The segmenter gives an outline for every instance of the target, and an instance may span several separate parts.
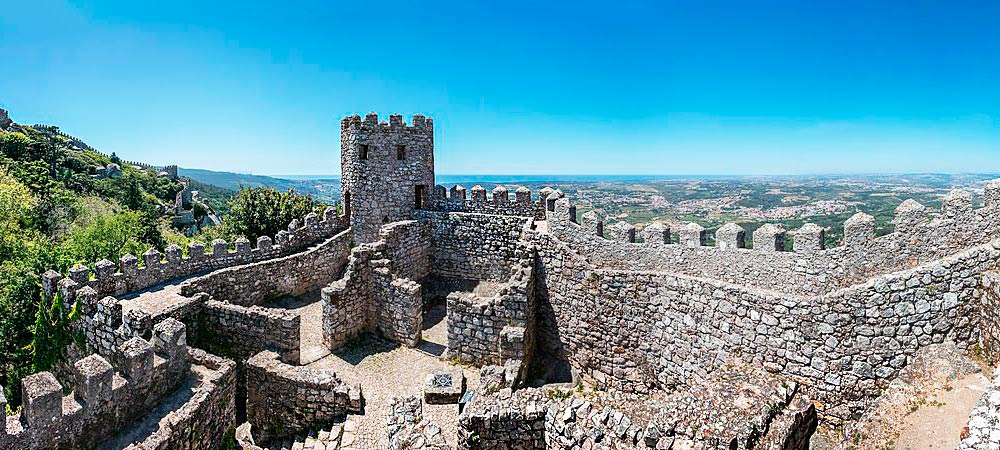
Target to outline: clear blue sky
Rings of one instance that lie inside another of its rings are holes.
[[[367,1],[277,2],[99,1],[75,2],[37,1],[3,2],[0,18],[0,102],[20,122],[57,124],[102,150],[153,163],[264,174],[339,174],[339,119],[350,113],[423,113],[436,119],[437,173],[777,174],[865,172],[1000,172],[1000,1],[777,1],[589,2]]]

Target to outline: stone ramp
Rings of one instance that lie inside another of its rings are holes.
[[[139,310],[154,318],[165,316],[184,308],[194,302],[193,298],[181,296],[181,285],[190,277],[175,280],[124,296],[119,299],[122,306],[122,312],[126,315],[133,310]]]
[[[300,316],[300,364],[307,365],[331,354],[323,341],[321,291],[317,290],[298,296],[284,295],[262,306],[269,308],[284,309]]]
[[[888,447],[905,448],[955,448],[959,443],[962,431],[976,402],[989,384],[980,364],[966,355],[965,351],[950,342],[929,346],[917,352],[911,361],[889,385],[882,394],[865,412],[859,420],[851,424],[841,433],[822,428],[814,440],[814,447],[821,449],[881,450]]]

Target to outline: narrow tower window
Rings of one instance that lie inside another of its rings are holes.
[[[405,156],[406,150],[405,145],[396,145],[396,159],[399,160],[405,160],[406,156],[406,154]]]
[[[359,159],[362,160],[367,160],[369,156],[369,145],[367,144],[360,144],[359,147]]]
[[[423,209],[424,205],[424,199],[426,195],[427,185],[415,185],[415,209]]]

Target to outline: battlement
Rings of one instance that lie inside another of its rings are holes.
[[[73,366],[75,388],[67,395],[63,396],[63,386],[51,372],[40,372],[22,379],[23,408],[19,416],[6,422],[17,424],[9,436],[0,436],[0,443],[6,444],[5,448],[39,449],[44,448],[92,448],[107,436],[107,432],[119,430],[175,389],[188,376],[189,358],[184,324],[170,318],[154,327],[152,340],[133,338],[118,348],[111,360],[95,354],[77,361]],[[99,422],[103,427],[94,427]]]
[[[141,255],[141,259],[131,254],[124,255],[117,264],[106,259],[95,263],[93,269],[79,264],[69,269],[67,278],[54,271],[49,271],[42,275],[42,289],[45,294],[51,295],[61,288],[67,296],[86,286],[93,288],[99,297],[108,296],[118,296],[148,288],[178,278],[201,272],[272,259],[290,254],[322,239],[332,237],[346,228],[347,217],[338,215],[332,206],[325,210],[321,221],[315,213],[308,214],[302,221],[294,220],[290,223],[287,231],[280,231],[275,237],[261,236],[253,246],[245,237],[234,241],[232,247],[225,240],[217,239],[211,243],[210,252],[206,253],[205,245],[199,242],[191,242],[185,250],[176,245],[167,246],[164,253],[152,248]]]
[[[875,218],[860,211],[844,222],[842,245],[826,248],[825,229],[810,222],[791,232],[779,224],[765,224],[754,230],[751,243],[747,239],[748,232],[739,224],[729,223],[716,230],[712,246],[706,230],[698,224],[689,223],[677,231],[678,239],[674,241],[666,224],[654,224],[638,229],[622,221],[608,222],[602,211],[593,210],[577,218],[576,209],[562,193],[551,190],[544,200],[550,231],[593,262],[603,267],[674,271],[713,277],[724,280],[741,279],[751,284],[787,292],[816,293],[861,282],[875,275],[908,268],[924,262],[928,262],[988,241],[1000,232],[1000,179],[987,184],[982,208],[974,209],[971,191],[954,190],[945,197],[941,210],[934,213],[914,200],[906,200],[896,209],[893,221],[896,229],[887,235],[876,236]]]
[[[433,119],[420,114],[414,114],[408,124],[403,121],[402,115],[396,114],[390,114],[388,122],[384,121],[380,121],[377,113],[372,112],[367,114],[364,118],[356,114],[348,116],[342,119],[342,130],[353,129],[381,130],[390,129],[399,129],[403,128],[415,130],[433,130]]]
[[[430,209],[439,211],[458,212],[468,212],[511,216],[530,217],[541,216],[544,206],[541,196],[537,201],[533,201],[531,191],[522,185],[515,188],[513,198],[507,186],[497,185],[488,192],[483,186],[476,185],[471,188],[471,199],[466,196],[466,188],[461,185],[454,185],[450,190],[441,185],[436,185],[433,190]]]

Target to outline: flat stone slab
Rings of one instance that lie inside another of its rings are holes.
[[[465,377],[461,370],[454,371],[436,371],[428,375],[424,388],[424,401],[429,404],[457,404],[465,390]]]

